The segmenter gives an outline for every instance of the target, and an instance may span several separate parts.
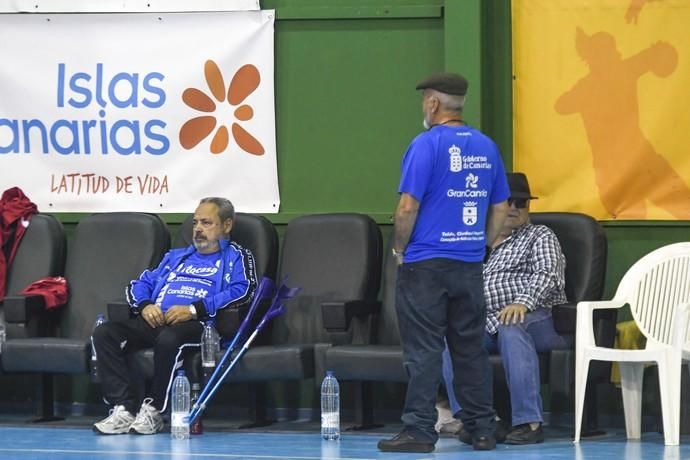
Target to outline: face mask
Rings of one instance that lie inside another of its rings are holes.
[[[428,119],[428,114],[425,112],[427,111],[423,111],[423,126],[425,130],[429,130],[432,126]]]

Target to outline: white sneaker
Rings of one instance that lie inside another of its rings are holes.
[[[137,415],[136,418],[131,425],[130,429],[139,434],[143,434],[147,435],[151,434],[155,434],[163,430],[164,423],[163,418],[159,411],[153,406],[151,404],[154,400],[151,398],[145,398]]]
[[[135,418],[131,413],[127,411],[123,405],[117,405],[110,410],[109,416],[99,422],[95,423],[93,427],[94,431],[103,434],[121,434],[128,433],[132,424],[135,420]]]
[[[436,429],[440,433],[458,434],[463,427],[462,421],[454,418],[450,421],[442,424]]]
[[[434,429],[439,433],[444,433],[457,434],[461,430],[463,425],[461,420],[455,419],[448,406],[447,401],[442,402],[437,402],[436,407],[438,414],[438,418]]]

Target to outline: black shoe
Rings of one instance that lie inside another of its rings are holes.
[[[421,441],[415,438],[407,431],[403,430],[403,431],[391,439],[385,439],[378,442],[378,449],[385,452],[401,452],[424,453],[429,453],[433,451],[436,444],[428,441]]]
[[[498,419],[496,423],[494,434],[494,439],[495,437],[497,443],[500,444],[505,442],[507,435],[511,428],[508,422],[506,422],[502,419]]]
[[[505,440],[505,444],[518,445],[535,444],[544,442],[544,436],[541,424],[534,430],[532,430],[529,423],[519,425],[509,432]]]
[[[474,444],[473,443],[472,436],[467,429],[463,426],[457,435],[459,440],[465,444],[470,445]]]
[[[496,439],[492,436],[481,436],[474,439],[472,443],[474,450],[491,450],[495,449],[496,445]]]
[[[494,436],[496,443],[500,444],[504,442],[506,438],[509,428],[503,420],[497,420],[495,425]],[[458,433],[458,439],[462,442],[468,445],[473,445],[472,435],[463,427]]]

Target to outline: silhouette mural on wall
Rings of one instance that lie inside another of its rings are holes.
[[[580,114],[591,149],[595,178],[601,200],[606,210],[613,218],[634,219],[644,219],[647,214],[646,200],[669,213],[678,219],[690,219],[690,188],[664,157],[657,152],[651,142],[645,137],[640,124],[640,111],[637,88],[639,78],[649,72],[661,78],[671,75],[678,66],[678,54],[675,48],[667,42],[660,41],[625,59],[617,49],[615,38],[609,32],[597,32],[589,36],[578,26],[575,39],[577,52],[589,67],[589,73],[577,81],[573,87],[558,98],[554,108],[561,115]],[[642,0],[633,0],[626,16],[626,20],[636,22],[639,11],[646,2]]]

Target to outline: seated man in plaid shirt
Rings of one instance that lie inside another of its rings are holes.
[[[567,302],[564,289],[565,281],[565,259],[555,233],[546,226],[531,224],[529,220],[529,201],[536,198],[531,195],[526,176],[521,173],[507,173],[511,195],[509,199],[510,211],[498,238],[491,246],[491,252],[483,271],[487,314],[485,344],[490,353],[500,352],[509,388],[512,411],[512,428],[504,439],[507,444],[529,444],[543,442],[544,437],[541,426],[543,422],[538,353],[569,346],[568,342],[556,333],[551,314],[551,306]],[[447,388],[452,389],[452,370],[444,354],[444,378]],[[453,415],[460,410],[452,390],[448,394]],[[472,441],[462,429],[458,435],[462,441]]]

